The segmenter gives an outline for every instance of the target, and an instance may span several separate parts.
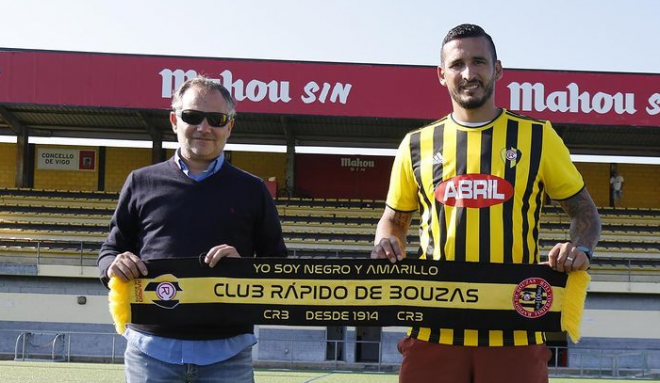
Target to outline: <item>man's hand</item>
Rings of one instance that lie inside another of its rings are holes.
[[[122,281],[127,282],[139,277],[148,275],[146,266],[142,260],[134,254],[130,252],[125,252],[120,254],[119,254],[111,264],[107,271],[107,275],[110,279],[113,275],[117,277]]]
[[[208,267],[214,267],[223,257],[239,258],[240,256],[236,249],[231,246],[226,244],[222,244],[214,247],[209,250],[204,258],[204,262],[210,266]]]
[[[406,257],[404,249],[403,249],[399,240],[396,236],[393,235],[388,238],[382,238],[374,247],[371,253],[371,259],[379,259],[386,258],[390,260],[390,262],[394,263],[398,260],[399,261],[403,260]]]
[[[568,272],[576,270],[587,270],[590,264],[590,261],[585,253],[576,248],[573,244],[581,244],[592,249],[596,247],[600,236],[601,228],[601,221],[596,207],[585,186],[579,193],[572,197],[559,201],[561,207],[568,214],[571,219],[571,223],[569,231],[571,242],[561,243],[556,244],[549,253],[549,260],[544,264],[549,264],[552,268],[560,272]]]
[[[568,273],[577,270],[586,270],[589,268],[590,262],[586,254],[577,248],[570,242],[558,243],[550,251],[548,255],[548,261],[541,264],[546,264],[556,271]]]
[[[403,260],[406,257],[405,252],[405,242],[408,229],[412,219],[412,212],[404,212],[394,210],[387,205],[385,210],[377,226],[375,240],[375,245],[371,253],[371,259],[380,259],[387,258],[393,263]]]

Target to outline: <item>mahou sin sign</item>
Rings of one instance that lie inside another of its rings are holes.
[[[451,101],[446,89],[439,84],[435,66],[374,65],[261,60],[224,59],[63,52],[0,50],[0,104],[64,105],[117,108],[169,109],[174,91],[186,80],[202,74],[226,86],[238,102],[238,113],[251,113],[383,118],[438,119],[451,112]],[[555,123],[660,127],[660,74],[642,74],[505,69],[503,78],[496,83],[495,97],[497,105],[531,117],[550,120]]]
[[[570,72],[518,71],[520,74],[517,79],[509,79],[503,84],[498,84],[497,92],[501,92],[497,100],[504,100],[501,95],[507,95],[508,110],[557,122],[612,125],[660,126],[660,75],[600,73]]]
[[[288,103],[292,101],[290,81],[282,80],[271,80],[267,82],[259,79],[246,79],[234,78],[232,71],[225,70],[220,73],[219,78],[212,78],[229,90],[235,99],[240,102],[246,100],[257,103],[262,101],[274,103]],[[297,92],[301,101],[306,105],[315,102],[326,103],[324,102],[346,104],[353,84],[318,82],[312,80],[303,85],[301,90]],[[174,93],[186,80],[197,77],[198,73],[194,70],[185,71],[180,69],[173,70],[164,68],[160,73],[162,80],[161,96],[167,99],[171,98]]]
[[[511,93],[509,109],[513,111],[531,111],[542,112],[547,109],[553,112],[590,113],[606,114],[612,112],[620,115],[625,114],[634,115],[637,111],[635,107],[635,94],[618,92],[614,94],[602,92],[591,93],[587,91],[580,91],[578,84],[572,82],[566,86],[566,90],[560,90],[547,93],[543,83],[522,83],[512,82],[507,85]],[[657,114],[658,102],[658,94],[654,94],[648,101],[656,108],[646,109],[652,115]]]

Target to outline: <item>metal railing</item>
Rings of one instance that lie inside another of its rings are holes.
[[[44,360],[46,356],[50,355],[49,361],[64,361],[64,355],[60,355],[56,350],[58,343],[63,345],[65,334],[60,333],[49,334],[28,332],[23,332],[17,337],[14,352],[14,360]],[[45,336],[49,339],[52,335],[52,340],[49,340],[42,344],[34,344],[33,341],[38,336]],[[47,353],[40,351],[49,348]]]
[[[549,366],[552,376],[569,376],[615,378],[635,378],[647,379],[660,377],[660,349],[654,350],[590,349],[558,347],[550,347],[553,352],[553,357]],[[651,361],[652,357],[658,361],[655,366]]]
[[[0,357],[4,354],[6,359],[12,352],[14,360],[62,361],[66,362],[77,361],[104,362],[114,363],[122,362],[126,343],[122,336],[115,333],[92,332],[56,331],[26,330],[8,330],[0,329]],[[36,344],[30,340],[39,338],[47,340],[40,344]],[[13,350],[4,348],[13,344]]]
[[[43,246],[49,242],[34,241],[36,249],[33,254],[18,254],[7,252],[0,254],[0,262],[5,260],[12,264],[25,265],[55,265],[78,266],[82,267],[87,266],[96,266],[97,255],[95,253],[92,257],[86,250],[87,246],[91,243],[82,241],[76,243],[77,250],[74,254],[73,250],[70,254],[62,255],[51,255],[46,251],[41,250]]]
[[[301,366],[311,365],[317,368],[338,370],[363,369],[371,369],[375,371],[395,371],[402,362],[394,341],[386,342],[353,340],[295,339],[282,337],[260,338],[254,352],[255,365],[266,364],[277,367],[294,369]],[[17,360],[85,361],[90,362],[121,363],[126,345],[125,338],[115,333],[91,332],[56,332],[25,330],[12,330],[0,329],[0,357],[8,358],[10,354]],[[550,376],[631,378],[642,379],[660,378],[660,348],[639,350],[551,347],[554,355],[549,364]],[[48,352],[32,353],[29,348],[30,336],[43,336],[49,340],[36,347],[48,348]],[[359,351],[365,347],[373,347],[367,359]],[[60,359],[58,352],[59,345],[64,345]]]

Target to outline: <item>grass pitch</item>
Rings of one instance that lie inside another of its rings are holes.
[[[117,364],[65,363],[0,361],[0,383],[124,383],[123,365]],[[393,383],[398,383],[398,378],[397,374],[336,372],[326,371],[301,371],[279,370],[255,370],[255,383]],[[631,383],[633,380],[593,379],[551,378],[550,383]],[[642,382],[660,382],[656,381],[645,380]]]

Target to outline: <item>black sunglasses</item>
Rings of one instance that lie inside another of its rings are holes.
[[[176,111],[176,115],[182,119],[186,123],[192,125],[198,125],[202,123],[205,118],[210,126],[220,128],[218,127],[223,127],[229,122],[230,118],[228,114],[217,112],[205,112],[189,109],[184,110],[180,110]]]

